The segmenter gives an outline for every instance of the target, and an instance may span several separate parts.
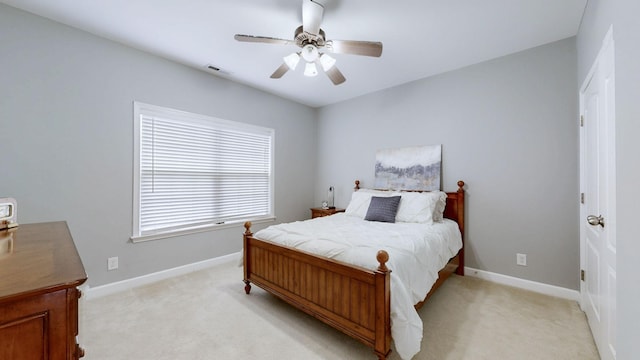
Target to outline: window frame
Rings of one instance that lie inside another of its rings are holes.
[[[132,235],[129,239],[133,242],[140,242],[216,230],[233,227],[248,221],[255,223],[265,223],[275,220],[275,195],[274,191],[275,165],[274,159],[275,155],[275,129],[234,121],[226,120],[205,115],[134,101],[134,137],[133,214]],[[142,121],[142,117],[158,117],[178,121],[191,122],[224,129],[232,129],[236,131],[244,131],[255,134],[261,133],[270,136],[271,140],[270,149],[270,168],[268,206],[268,214],[261,216],[238,220],[225,221],[224,223],[211,223],[198,225],[186,226],[176,229],[155,231],[144,235],[141,230],[141,189]]]

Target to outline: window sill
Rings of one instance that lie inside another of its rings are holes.
[[[136,236],[131,236],[130,239],[132,243],[137,243],[174,237],[205,232],[214,231],[241,226],[247,221],[234,221],[232,222],[227,222],[223,224],[205,225],[201,226],[166,232]],[[266,218],[262,218],[253,220],[247,220],[254,224],[261,224],[275,221],[276,217],[270,217]]]

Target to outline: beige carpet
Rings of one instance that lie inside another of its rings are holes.
[[[139,359],[160,360],[189,359],[376,359],[371,349],[314,319],[254,286],[250,295],[244,295],[241,270],[234,262],[113,295],[87,300],[82,303],[80,320],[81,330],[80,340],[88,360],[115,359]],[[421,351],[413,359],[492,359],[599,359],[584,315],[574,302],[495,284],[474,278],[452,276],[419,311],[425,328]],[[400,359],[394,351],[389,359]]]

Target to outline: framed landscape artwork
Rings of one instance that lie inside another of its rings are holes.
[[[410,190],[431,191],[440,190],[442,153],[441,151],[442,145],[430,145],[426,146],[420,146],[378,150],[376,153],[375,176],[375,181],[374,188],[379,189]]]

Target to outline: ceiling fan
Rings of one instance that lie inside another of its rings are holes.
[[[326,40],[325,33],[320,27],[324,10],[324,6],[314,0],[303,0],[302,11],[303,24],[296,29],[293,40],[282,39],[270,37],[237,34],[233,37],[239,42],[253,42],[286,45],[296,45],[302,49],[283,58],[284,62],[270,77],[275,79],[280,78],[289,70],[294,70],[302,58],[305,62],[304,76],[317,76],[319,66],[336,86],[347,80],[335,65],[336,60],[326,53],[349,54],[376,57],[380,57],[382,52],[382,42],[344,40]]]

